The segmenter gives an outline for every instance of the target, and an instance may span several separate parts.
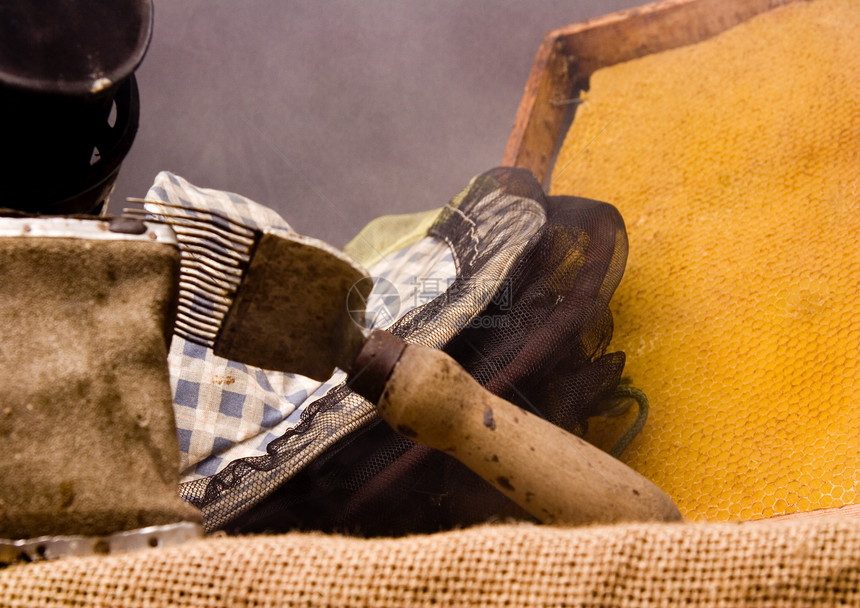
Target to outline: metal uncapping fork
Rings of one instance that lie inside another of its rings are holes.
[[[198,212],[190,218],[168,203],[150,203],[158,206],[159,220],[173,227],[182,248],[181,295],[176,331],[188,339],[212,347],[217,355],[268,369],[293,372],[324,381],[338,367],[348,372],[349,387],[377,405],[380,416],[396,431],[417,442],[451,454],[542,522],[567,525],[624,521],[672,521],[682,519],[677,508],[665,493],[626,465],[574,435],[486,391],[458,363],[441,351],[405,342],[386,331],[376,330],[367,335],[351,313],[367,298],[370,287],[366,272],[342,253],[320,241],[285,231],[254,231],[217,212]]]

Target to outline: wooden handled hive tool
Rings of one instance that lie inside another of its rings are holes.
[[[298,373],[319,380],[328,379],[336,366],[346,371],[351,389],[377,405],[379,415],[396,431],[417,442],[451,454],[542,522],[566,525],[628,521],[680,521],[679,510],[659,488],[621,462],[574,435],[486,391],[457,362],[441,351],[405,342],[383,330],[368,332],[355,321],[355,311],[368,297],[371,285],[366,272],[341,252],[320,241],[285,231],[255,231],[214,211],[187,217],[178,207],[158,202],[159,220],[172,226],[183,250],[177,334],[213,348],[216,355],[268,369]]]

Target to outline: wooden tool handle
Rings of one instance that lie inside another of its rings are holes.
[[[679,511],[666,494],[649,481],[619,461],[574,435],[486,391],[458,364],[444,352],[416,345],[407,345],[394,368],[378,402],[380,416],[397,431],[410,439],[450,454],[489,482],[542,522],[566,525],[628,521],[673,521],[682,519]]]

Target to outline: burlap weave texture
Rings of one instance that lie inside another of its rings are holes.
[[[20,566],[0,571],[0,606],[169,606],[373,606],[386,608],[440,604],[455,606],[600,606],[637,607],[674,605],[699,606],[801,606],[860,605],[860,517],[842,517],[738,524],[645,524],[563,529],[524,524],[487,526],[425,536],[367,540],[330,535],[300,533],[272,536],[211,538],[170,549]]]

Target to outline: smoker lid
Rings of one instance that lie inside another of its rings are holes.
[[[34,2],[30,0],[9,0],[0,3],[0,85],[36,92],[81,96],[98,93],[127,78],[143,59],[151,37],[153,14],[152,0],[55,0]]]

